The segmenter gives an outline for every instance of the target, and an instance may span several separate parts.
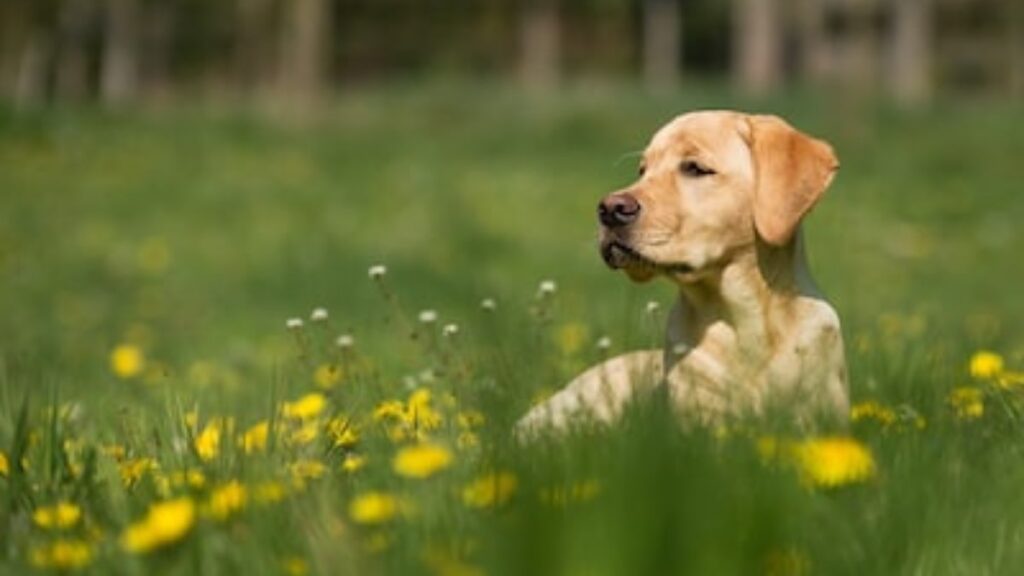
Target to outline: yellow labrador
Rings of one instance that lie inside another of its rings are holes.
[[[800,422],[819,412],[845,420],[848,410],[845,359],[838,315],[817,290],[809,275],[800,232],[800,222],[828,187],[839,165],[830,145],[798,131],[779,118],[724,111],[700,111],[679,116],[657,131],[643,155],[637,182],[604,198],[598,207],[601,255],[610,267],[623,270],[632,280],[643,282],[660,275],[678,286],[680,296],[669,316],[664,350],[638,351],[618,356],[584,372],[558,393],[528,412],[519,423],[518,432],[532,432],[547,426],[561,427],[577,414],[612,422],[636,392],[662,384],[681,416],[707,422],[733,415],[760,414],[771,408],[784,410]]]

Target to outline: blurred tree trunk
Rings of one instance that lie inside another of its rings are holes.
[[[813,84],[819,84],[823,82],[833,65],[831,61],[831,49],[825,31],[825,5],[824,0],[797,0],[796,5],[796,27],[798,36],[800,73],[803,80]]]
[[[274,61],[273,51],[267,49],[275,44],[271,40],[274,36],[273,24],[274,8],[273,0],[237,0],[236,11],[237,24],[233,48],[233,70],[236,87],[241,92],[266,89],[269,80],[268,69]]]
[[[521,33],[520,73],[523,83],[530,89],[550,89],[558,83],[561,71],[560,20],[558,0],[527,0],[522,12]]]
[[[843,88],[845,93],[851,97],[858,98],[875,91],[877,83],[879,57],[877,43],[875,24],[878,6],[875,0],[845,0],[848,31],[842,40],[842,49],[838,66],[843,77]]]
[[[139,83],[139,39],[141,7],[138,0],[105,0],[105,33],[100,76],[100,96],[105,104],[115,106],[124,104],[137,98]]]
[[[643,0],[643,68],[645,83],[649,90],[655,91],[676,86],[680,78],[682,29],[680,5],[679,0]]]
[[[58,98],[67,101],[80,101],[87,96],[89,89],[89,70],[88,43],[95,13],[95,0],[64,0],[60,7],[59,20],[59,37],[56,67],[56,93]]]
[[[285,5],[279,74],[282,92],[293,103],[301,105],[314,105],[321,99],[325,81],[330,32],[331,7],[329,0],[288,0]]]
[[[141,82],[147,97],[164,96],[172,91],[170,75],[174,34],[178,15],[173,2],[157,2],[149,4],[145,12],[143,32],[140,42],[139,55]]]
[[[932,12],[932,0],[889,0],[892,11],[892,37],[890,41],[890,84],[894,97],[902,104],[916,104],[927,100],[931,94]]]
[[[1024,96],[1024,3],[1017,1],[1013,1],[1009,3],[1008,26],[1008,39],[1009,45],[1008,56],[1009,78],[1009,89],[1012,96],[1019,98]]]
[[[764,94],[778,88],[782,79],[782,17],[781,6],[778,0],[733,0],[733,29],[732,33],[733,51],[733,72],[736,84],[743,91],[750,94]]]

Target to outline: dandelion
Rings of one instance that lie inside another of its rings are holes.
[[[329,316],[327,309],[322,307],[318,307],[311,312],[310,319],[313,322],[323,322],[327,320]]]
[[[350,474],[358,471],[365,467],[366,461],[366,457],[361,455],[353,454],[347,454],[341,465],[342,470]]]
[[[290,467],[290,471],[294,481],[298,484],[303,484],[307,481],[321,478],[324,474],[326,470],[325,466],[321,461],[310,459],[304,459],[293,463]]]
[[[359,440],[359,435],[358,431],[349,418],[339,416],[329,420],[326,426],[327,433],[333,442],[334,446],[342,448],[350,448],[356,445]]]
[[[62,501],[50,507],[40,507],[35,510],[32,517],[35,524],[41,528],[48,529],[52,528],[65,529],[72,527],[78,523],[81,517],[81,511],[80,507],[73,503]]]
[[[293,331],[301,329],[304,325],[303,319],[297,318],[291,318],[286,321],[286,328]]]
[[[442,334],[447,337],[452,337],[456,335],[459,330],[458,325],[453,323],[449,323],[444,326],[442,330]]]
[[[287,437],[287,441],[290,445],[297,446],[303,446],[312,443],[319,435],[319,423],[315,420],[310,420],[291,430]]]
[[[131,525],[122,533],[120,541],[123,548],[130,552],[139,553],[145,553],[174,543],[184,538],[193,527],[195,520],[195,505],[191,499],[185,497],[161,502],[151,505],[145,518],[138,522]]]
[[[244,509],[248,498],[248,492],[245,486],[240,483],[236,480],[231,481],[212,490],[206,508],[206,512],[213,518],[220,521],[224,521],[234,514]]]
[[[289,576],[305,576],[309,571],[309,567],[307,563],[302,557],[292,556],[282,560],[281,567],[284,573]]]
[[[9,474],[9,462],[6,453],[0,450],[0,476],[7,477]]]
[[[286,402],[283,406],[283,413],[285,417],[296,419],[307,420],[317,417],[326,407],[326,399],[324,395],[317,392],[313,392],[305,395],[293,402]]]
[[[379,280],[383,278],[386,274],[387,270],[386,266],[382,265],[372,265],[368,270],[368,275],[371,280]]]
[[[119,463],[118,468],[124,487],[134,486],[145,474],[148,471],[156,468],[156,461],[151,458],[140,458],[125,460]]]
[[[510,472],[496,472],[481,476],[466,485],[461,492],[462,500],[465,505],[472,508],[485,508],[498,506],[507,502],[515,493],[518,487],[518,478]]]
[[[557,291],[557,285],[555,281],[551,280],[544,280],[539,284],[538,291],[538,296],[543,298],[544,297],[554,295]]]
[[[437,321],[438,315],[436,311],[431,309],[427,309],[420,312],[418,318],[419,322],[423,324],[431,324]]]
[[[478,410],[469,409],[459,412],[456,419],[459,427],[465,429],[471,429],[479,427],[485,423],[486,419],[483,413]]]
[[[448,449],[440,445],[426,442],[420,444],[403,448],[397,453],[392,462],[393,470],[398,474],[409,478],[422,479],[430,477],[448,467],[452,461],[452,454]]]
[[[997,376],[1004,371],[1004,361],[1001,355],[994,352],[986,350],[981,350],[972,355],[969,365],[969,370],[972,377],[983,379],[992,378]]]
[[[93,551],[89,543],[81,540],[67,539],[59,539],[47,545],[33,547],[30,551],[29,558],[31,564],[36,568],[62,570],[76,570],[84,567],[92,561]]]
[[[833,488],[850,484],[863,482],[873,477],[876,472],[875,462],[871,452],[867,447],[855,439],[847,437],[826,437],[806,440],[794,446],[793,453],[803,478],[811,485],[826,488]]]
[[[250,454],[263,451],[266,447],[269,431],[269,423],[265,420],[252,426],[244,432],[241,441],[242,448],[246,454]]]
[[[333,364],[322,364],[317,367],[314,373],[313,379],[316,386],[322,389],[330,389],[336,386],[342,377],[342,372],[340,366]]]
[[[974,420],[983,416],[985,408],[981,389],[974,387],[958,387],[951,391],[948,398],[948,401],[957,417],[964,420]]]
[[[855,405],[851,408],[851,421],[856,422],[871,420],[875,420],[885,427],[889,427],[897,421],[897,415],[893,410],[873,400],[869,400]]]
[[[196,437],[194,441],[194,448],[201,461],[209,461],[215,458],[219,452],[221,433],[220,423],[217,421],[210,421]]]
[[[348,334],[344,334],[337,337],[335,344],[339,349],[351,349],[354,345],[354,337]]]
[[[375,525],[387,522],[396,516],[399,510],[398,500],[390,494],[375,491],[362,494],[352,500],[349,507],[349,516],[355,522],[360,524]]]
[[[604,351],[608,351],[612,346],[612,342],[611,338],[607,336],[602,336],[604,337],[599,338],[595,346],[600,350]]]
[[[481,301],[480,305],[483,310],[488,311],[493,311],[497,309],[497,304],[495,300],[491,298],[486,298]]]
[[[286,495],[286,490],[284,485],[276,481],[270,481],[255,485],[252,491],[253,500],[262,504],[271,504],[283,500]]]
[[[120,344],[114,348],[110,355],[110,368],[114,375],[122,379],[128,379],[133,378],[141,374],[145,366],[145,358],[140,348],[134,345],[128,344]]]

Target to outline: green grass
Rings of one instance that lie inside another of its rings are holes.
[[[61,537],[90,541],[92,573],[280,574],[288,559],[302,558],[311,573],[446,573],[471,566],[492,574],[1011,574],[1024,569],[1024,472],[1018,391],[971,379],[966,363],[978,348],[999,351],[1010,368],[1024,369],[1024,283],[1020,149],[1024,149],[1024,109],[1005,103],[943,103],[913,113],[802,94],[746,103],[708,86],[659,99],[609,85],[543,99],[488,86],[395,87],[346,95],[313,123],[289,126],[223,107],[124,113],[62,109],[25,114],[0,109],[0,443],[10,468],[0,482],[0,573],[30,571],[30,550]],[[615,430],[579,430],[568,437],[523,448],[508,442],[509,425],[540,394],[551,391],[603,355],[594,342],[608,334],[615,352],[658,342],[660,327],[642,312],[647,301],[671,302],[668,285],[635,285],[605,269],[596,252],[594,210],[598,197],[632,180],[638,152],[655,129],[676,113],[705,106],[771,111],[835,145],[843,165],[835,184],[805,224],[813,272],[844,320],[853,399],[876,399],[900,413],[898,424],[856,423],[851,432],[873,452],[878,474],[865,483],[829,490],[809,489],[789,465],[763,461],[756,442],[773,428],[682,431],[655,398],[634,408]],[[213,486],[239,479],[251,490],[246,508],[224,522],[202,515],[186,536],[153,555],[126,554],[118,536],[162,495],[159,479],[184,468],[203,470],[205,486],[170,488],[204,504]],[[453,451],[453,465],[424,481],[400,477],[391,470],[397,446],[370,413],[384,399],[408,399],[410,386],[430,389],[443,423],[429,435]],[[281,415],[279,405],[314,390],[314,372],[323,364],[343,366],[325,414],[353,417],[362,434],[355,448],[334,449],[323,431],[307,446],[286,440],[299,426]],[[508,470],[519,483],[510,501],[493,509],[471,510],[461,500],[463,485],[488,470]],[[379,527],[360,525],[348,513],[353,497],[371,490],[392,492],[407,503],[403,514]],[[290,485],[296,459],[323,461],[327,472],[273,505],[254,501],[255,485],[275,479]],[[32,511],[63,498],[81,505],[84,520],[63,534],[34,525]],[[106,448],[114,444],[160,465],[126,489]],[[143,374],[123,380],[110,373],[109,354],[122,342],[138,346],[147,358]],[[946,401],[953,387],[981,388],[986,410],[978,420],[958,419]],[[216,418],[233,420],[214,459],[204,462],[194,450],[195,435]],[[265,452],[246,455],[233,438],[261,419],[270,419],[272,441]],[[475,447],[459,448],[458,412],[474,409],[486,415]],[[331,310],[327,325],[307,323],[299,338],[283,326],[318,305]],[[351,474],[339,469],[347,450],[366,456],[366,468]],[[377,262],[388,265],[387,298],[366,271]],[[408,335],[422,309],[438,310],[439,323]],[[543,278],[559,282],[555,298],[538,302],[536,288]],[[331,343],[342,332],[355,335],[355,351],[342,354]],[[448,321],[461,328],[454,340],[439,334]],[[494,314],[478,307],[487,296],[499,302]]]

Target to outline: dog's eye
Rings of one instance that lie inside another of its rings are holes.
[[[686,160],[680,163],[680,172],[687,176],[698,177],[712,175],[716,173],[713,169],[708,168],[693,160]]]
[[[641,164],[638,168],[638,176],[643,177],[646,171],[646,166]]]

